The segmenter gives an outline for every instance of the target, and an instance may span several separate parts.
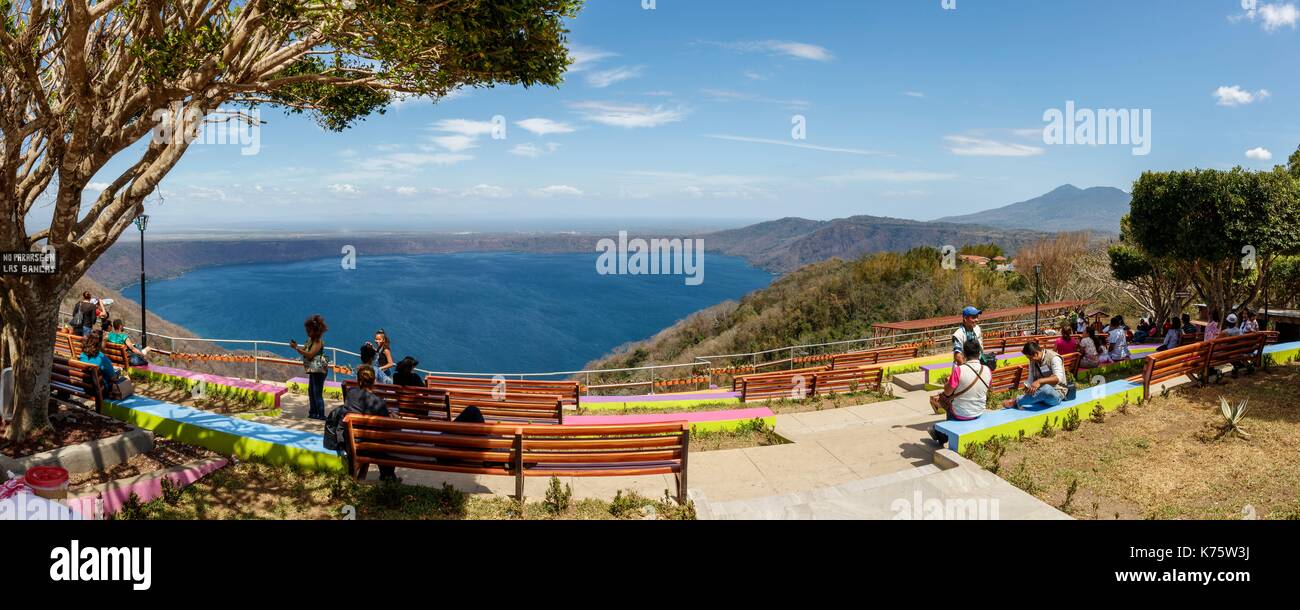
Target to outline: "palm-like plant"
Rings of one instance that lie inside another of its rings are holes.
[[[1230,405],[1226,398],[1220,397],[1220,410],[1222,415],[1226,421],[1223,431],[1224,435],[1235,432],[1238,436],[1244,439],[1249,439],[1250,435],[1242,429],[1240,424],[1243,420],[1248,409],[1248,400],[1242,400],[1235,406]]]

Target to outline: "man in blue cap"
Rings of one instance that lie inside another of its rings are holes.
[[[965,344],[970,338],[978,341],[981,347],[980,352],[981,360],[983,360],[982,343],[982,332],[979,325],[979,317],[982,311],[973,306],[966,306],[962,313],[963,318],[962,325],[955,330],[952,336],[953,344],[954,362],[959,366],[965,364],[966,360],[963,350]]]

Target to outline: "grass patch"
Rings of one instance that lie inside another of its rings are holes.
[[[1264,519],[1292,519],[1300,517],[1300,411],[1293,389],[1300,383],[1300,364],[1277,367],[1205,387],[1184,386],[1158,398],[1101,415],[1080,411],[1063,413],[1068,428],[1016,439],[1000,438],[965,448],[966,457],[1046,502],[1082,519],[1239,519],[1246,515]],[[1251,431],[1249,437],[1223,434],[1224,418],[1220,411],[1220,397],[1234,404],[1248,399],[1250,407],[1241,424]]]

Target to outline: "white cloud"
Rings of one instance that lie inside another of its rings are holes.
[[[543,136],[555,134],[565,134],[574,132],[575,128],[566,123],[560,122],[545,118],[530,118],[515,122],[517,126],[539,136]]]
[[[1272,152],[1262,147],[1258,147],[1246,151],[1246,157],[1253,160],[1262,161],[1270,161],[1273,157]]]
[[[480,121],[464,119],[446,119],[436,122],[433,128],[438,131],[447,132],[466,136],[475,137],[491,134],[495,126],[492,121]]]
[[[775,145],[827,152],[866,156],[886,155],[887,153],[869,150],[850,148],[833,147],[809,144],[799,141],[791,141],[728,135],[711,134],[704,136],[708,138],[729,141]]]
[[[1264,31],[1272,32],[1287,26],[1295,29],[1300,21],[1300,11],[1295,4],[1290,2],[1284,3],[1260,4],[1256,9],[1248,10],[1242,15],[1231,17],[1235,22],[1244,19],[1252,21],[1260,21]]]
[[[862,169],[843,174],[823,177],[822,180],[835,183],[870,182],[901,183],[911,183],[944,181],[956,179],[957,175],[929,171],[907,170],[882,170]]]
[[[461,194],[466,197],[489,198],[504,198],[510,196],[510,191],[502,187],[485,184],[480,184],[463,191]]]
[[[582,45],[576,44],[570,44],[569,55],[572,62],[567,72],[573,73],[580,72],[589,68],[598,62],[608,58],[618,56],[614,53]]]
[[[812,106],[810,101],[795,99],[781,99],[769,98],[748,93],[722,89],[703,89],[702,93],[712,101],[725,102],[748,101],[780,105],[785,106],[793,110],[805,110]]]
[[[824,62],[830,61],[835,57],[827,48],[812,44],[792,41],[771,40],[764,41],[749,41],[729,43],[717,43],[724,47],[743,52],[763,52],[806,60]]]
[[[434,142],[439,145],[454,153],[461,152],[476,147],[476,137],[465,135],[450,135],[432,138]]]
[[[414,187],[406,186],[393,188],[393,191],[399,195],[406,196],[412,196],[418,194],[418,188]]]
[[[597,88],[605,88],[620,82],[641,76],[642,67],[637,66],[635,67],[621,67],[589,73],[586,78],[588,85]]]
[[[109,183],[103,182],[91,182],[83,189],[86,191],[102,192],[111,186]]]
[[[924,98],[927,96],[923,92],[911,91],[904,91],[903,95],[916,98]]]
[[[513,147],[509,152],[514,155],[530,158],[536,158],[541,156],[543,152],[536,144],[526,143]]]
[[[434,152],[397,152],[363,159],[357,163],[358,170],[370,174],[393,171],[398,172],[407,172],[430,166],[448,166],[475,159],[474,155]]]
[[[333,193],[348,194],[357,194],[359,191],[353,184],[332,184],[328,187]]]
[[[589,101],[575,103],[570,106],[577,111],[587,120],[609,126],[625,128],[646,128],[657,127],[683,120],[685,115],[683,110],[666,108],[662,106],[650,107],[642,105]]]
[[[1247,105],[1270,97],[1270,93],[1267,89],[1262,89],[1256,92],[1252,92],[1237,85],[1232,86],[1220,86],[1213,94],[1217,99],[1217,104],[1221,106],[1234,106]]]
[[[1023,157],[1041,155],[1046,151],[1041,147],[959,135],[950,135],[943,138],[948,142],[947,147],[951,153],[962,156]],[[1041,130],[1036,133],[1041,135]]]
[[[584,193],[578,188],[566,185],[552,185],[546,187],[532,190],[531,195],[542,198],[565,197],[581,197]]]

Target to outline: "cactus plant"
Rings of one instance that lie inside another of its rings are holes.
[[[1220,411],[1226,422],[1223,429],[1223,434],[1235,433],[1240,437],[1244,439],[1249,439],[1250,435],[1240,426],[1248,409],[1248,400],[1243,400],[1234,406],[1230,405],[1226,398],[1220,397]]]

